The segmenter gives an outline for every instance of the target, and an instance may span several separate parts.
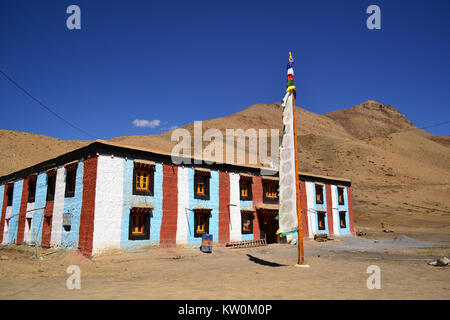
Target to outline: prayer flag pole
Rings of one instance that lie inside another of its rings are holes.
[[[296,196],[298,224],[298,265],[304,264],[304,256],[303,235],[302,214],[301,210],[300,187],[299,167],[298,158],[299,158],[298,153],[297,130],[296,120],[295,99],[295,93],[292,98],[293,100],[293,109],[294,137],[295,159],[295,164],[296,186]]]
[[[302,214],[300,194],[300,187],[298,146],[297,137],[298,137],[297,130],[295,102],[296,91],[294,83],[293,61],[292,53],[289,51],[288,75],[287,88],[287,92],[291,91],[292,99],[292,109],[293,125],[294,145],[295,167],[296,203],[298,226],[298,257],[297,266],[308,266],[304,264],[304,256],[303,233]]]

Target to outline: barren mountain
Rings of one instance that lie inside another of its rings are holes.
[[[63,140],[37,134],[10,130],[0,129],[0,176],[14,172],[74,150],[90,143],[92,141],[68,140]]]
[[[301,108],[296,108],[300,148],[300,170],[306,172],[352,179],[356,230],[380,230],[381,222],[396,231],[441,234],[448,237],[450,229],[450,137],[438,137],[416,127],[406,117],[393,107],[384,105],[374,101],[368,101],[351,108],[335,111],[322,115],[316,114]],[[34,134],[4,130],[0,130],[0,176],[9,173],[85,145],[88,141],[66,141]],[[219,129],[224,136],[226,129],[281,129],[281,104],[257,104],[226,117],[202,121],[203,132],[211,128]],[[177,142],[171,142],[172,131],[157,135],[125,136],[108,140],[121,144],[169,152]],[[183,127],[192,134],[194,126],[190,124]]]

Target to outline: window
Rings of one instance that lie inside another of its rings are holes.
[[[242,234],[252,234],[253,232],[253,213],[251,212],[241,211],[241,215],[242,227],[241,232],[242,230]]]
[[[241,176],[240,181],[240,200],[252,200],[252,178],[250,177],[245,177]]]
[[[344,201],[344,188],[342,187],[337,187],[338,193],[338,201],[339,205],[343,205],[345,204]]]
[[[32,218],[26,218],[26,223],[27,221],[26,226],[26,232],[30,232],[31,230],[32,222]]]
[[[53,201],[54,199],[55,193],[56,175],[56,170],[53,171],[48,173],[47,174],[47,193],[46,200],[49,201]]]
[[[346,211],[340,211],[339,214],[340,228],[346,228]]]
[[[148,170],[136,170],[136,190],[144,191],[148,191],[149,189],[149,184],[150,174]]]
[[[75,193],[76,175],[76,167],[74,168],[67,168],[66,166],[66,178],[65,193],[65,197],[74,197]]]
[[[200,176],[202,177],[198,177],[197,182],[197,194],[201,195],[205,195],[205,190],[206,180],[204,176]]]
[[[71,231],[71,222],[72,214],[70,213],[64,213],[63,216],[63,229],[67,232]]]
[[[9,218],[5,219],[5,221],[4,232],[8,232],[9,228]]]
[[[129,220],[129,240],[150,240],[150,221],[151,209],[147,208],[132,208],[130,213]]]
[[[132,220],[133,225],[132,230],[132,234],[136,235],[136,234],[140,235],[144,234],[145,224],[144,225],[144,220],[145,218],[143,213],[139,214],[135,213],[137,214],[133,214],[133,222]]]
[[[209,200],[210,198],[209,186],[210,176],[210,172],[208,171],[203,171],[195,170],[194,181],[194,198],[198,199]]]
[[[7,206],[12,206],[13,199],[14,185],[13,183],[7,185]]]
[[[266,203],[278,203],[278,183],[275,181],[264,181],[263,184],[263,202]]]
[[[194,210],[194,237],[202,237],[203,234],[208,234],[209,232],[209,226],[210,210]]]
[[[137,195],[141,195],[154,196],[154,166],[146,163],[135,162],[133,182],[133,194]]]
[[[322,204],[324,203],[323,192],[323,185],[317,184],[315,185],[316,197],[316,203],[318,204]]]
[[[35,202],[36,186],[36,175],[32,176],[30,176],[28,182],[28,198],[27,202],[30,203]]]
[[[322,211],[319,211],[317,212],[318,216],[318,229],[320,230],[324,230],[326,229],[325,224],[326,212]]]

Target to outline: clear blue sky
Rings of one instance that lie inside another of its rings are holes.
[[[62,116],[93,135],[105,139],[117,136],[161,133],[171,127],[232,114],[254,104],[281,101],[286,83],[286,66],[289,50],[294,54],[298,105],[319,114],[342,108],[348,108],[370,99],[396,107],[419,127],[450,120],[450,0],[418,1],[363,1],[359,0],[327,1],[153,1],[48,0],[42,1],[0,0],[0,68],[36,97]],[[53,116],[0,76],[0,128],[32,132],[64,139],[90,139]],[[366,25],[366,7],[376,3],[381,9],[381,30],[367,30]],[[66,7],[76,3],[81,9],[81,30],[68,30],[66,26]],[[436,135],[450,135],[450,124],[427,129]],[[138,127],[133,124],[135,119],[146,120],[158,126]]]

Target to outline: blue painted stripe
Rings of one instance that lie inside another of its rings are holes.
[[[11,244],[15,243],[17,238],[18,222],[19,218],[19,214],[21,202],[23,188],[23,184],[24,180],[22,179],[23,180],[19,180],[14,183],[14,189],[12,205],[11,216],[9,223],[8,243]]]
[[[163,178],[163,169],[162,164],[158,163],[155,165],[154,180],[154,196],[147,196],[133,195],[133,181],[134,159],[123,159],[124,171],[123,206],[121,228],[121,238],[120,245],[122,249],[136,248],[140,246],[152,244],[158,244],[160,240],[160,233],[162,217],[162,200],[163,194],[162,190]],[[143,204],[152,205],[154,208],[151,214],[150,221],[150,240],[129,240],[129,234],[130,212],[132,204]]]
[[[155,164],[155,170],[154,177],[155,181],[154,188],[154,195],[151,200],[154,207],[152,213],[150,231],[150,241],[153,243],[159,243],[160,239],[160,233],[162,220],[163,210],[163,192],[162,188],[163,180],[163,168],[161,163]]]
[[[348,205],[348,201],[347,188],[344,188],[344,205],[340,205],[339,202],[338,193],[338,189],[336,186],[336,194],[338,213],[338,218],[339,220],[339,212],[341,211],[345,211],[346,213],[345,219],[346,221],[346,228],[341,228],[340,225],[340,221],[338,220],[338,225],[340,234],[346,234],[346,233],[350,234],[349,214]]]
[[[194,212],[191,210],[197,207],[212,208],[209,221],[209,232],[213,237],[213,242],[218,242],[219,224],[219,175],[218,171],[211,171],[210,182],[210,199],[208,200],[194,199],[194,182],[195,168],[189,168],[188,174],[189,186],[188,184],[189,192],[189,200],[190,204],[189,217],[189,227],[190,229],[188,233],[188,244],[194,246],[201,245],[202,238],[194,238],[195,231],[194,218]]]
[[[83,193],[83,179],[84,165],[83,161],[79,161],[76,173],[75,192],[74,197],[66,197],[64,200],[64,213],[71,213],[71,226],[70,231],[65,231],[64,227],[62,227],[61,244],[62,248],[78,248],[79,234],[81,212]]]
[[[253,201],[251,200],[240,200],[240,210],[249,210],[253,209]],[[246,241],[255,239],[254,238],[254,233],[250,234],[242,234],[242,228],[240,225],[241,231],[241,240]],[[253,228],[255,228],[255,224],[253,220]],[[255,219],[257,218],[255,213],[254,218]],[[242,221],[241,224],[242,226]]]
[[[316,194],[316,185],[314,182],[313,192],[314,191],[315,214],[316,224],[316,233],[320,234],[324,234],[329,232],[328,225],[327,201],[326,194],[326,187],[327,186],[323,185],[323,200],[324,198],[323,204],[318,204],[316,200],[317,199]],[[322,211],[325,212],[325,230],[319,230],[319,226],[318,211]]]

